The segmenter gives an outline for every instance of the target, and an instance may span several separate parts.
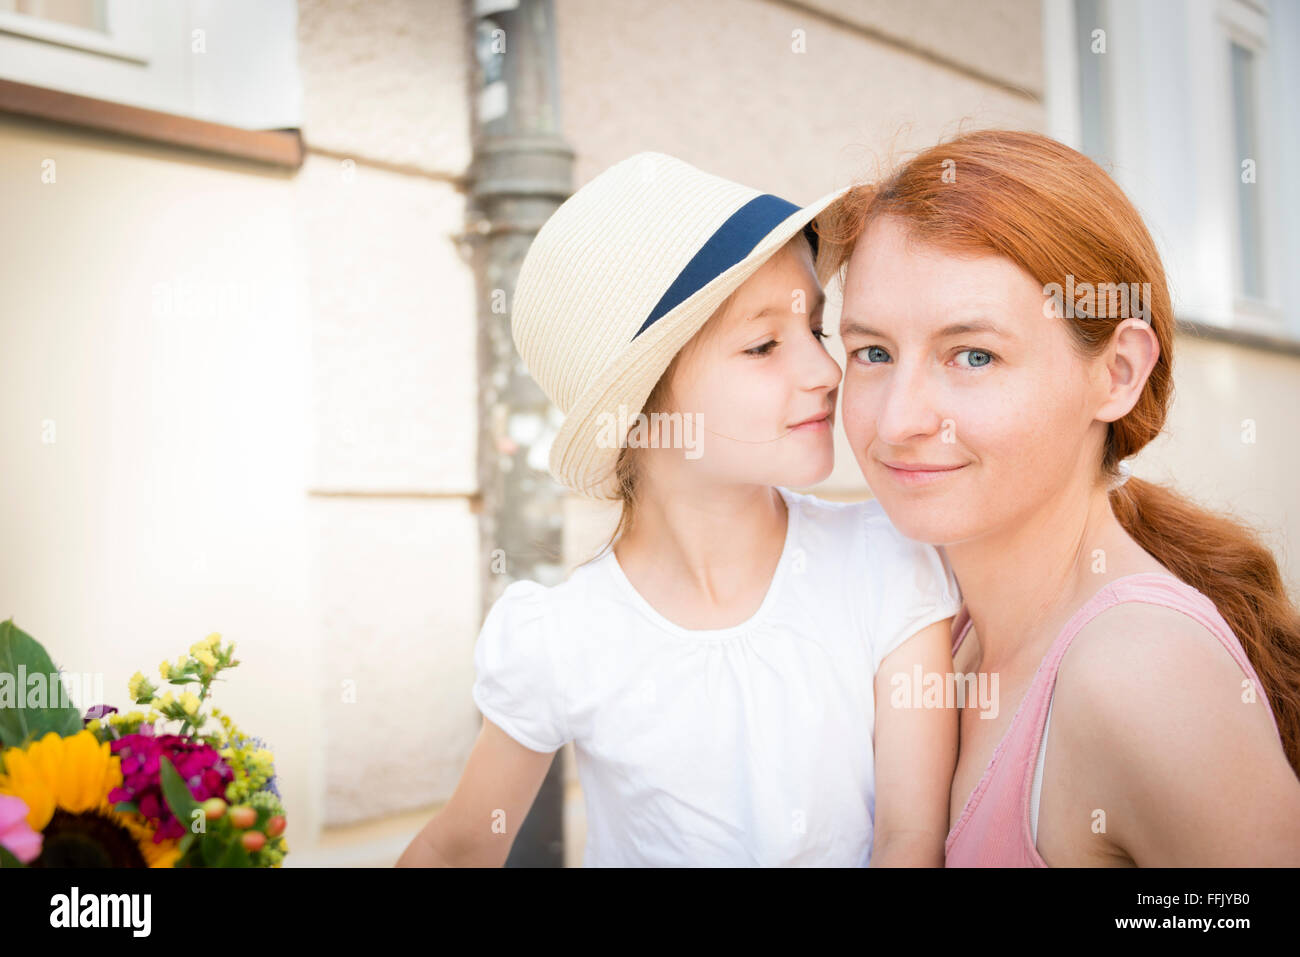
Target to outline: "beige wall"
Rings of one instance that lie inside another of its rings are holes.
[[[389,864],[455,785],[480,723],[469,694],[479,606],[474,488],[475,352],[473,279],[458,250],[470,153],[467,33],[460,0],[391,0],[354,7],[303,0],[298,15],[308,161],[294,174],[0,116],[0,211],[21,228],[0,230],[0,434],[6,466],[0,477],[0,611],[47,643],[66,667],[104,672],[106,696],[120,700],[127,679],[214,629],[237,641],[245,663],[220,690],[218,703],[274,745],[290,815],[291,864]],[[577,152],[576,185],[635,150],[657,149],[801,202],[868,174],[875,161],[970,125],[1045,128],[1038,0],[997,0],[974,14],[964,1],[830,3],[556,0],[564,134]],[[1177,396],[1169,431],[1138,463],[1139,474],[1174,477],[1186,490],[1268,524],[1295,586],[1298,568],[1284,549],[1300,537],[1292,409],[1300,407],[1300,359],[1182,337],[1177,358]],[[570,498],[566,515],[566,559],[576,564],[602,540],[613,512]],[[818,493],[842,499],[867,496],[850,451],[837,435],[837,468]],[[569,777],[569,863],[581,862],[584,823],[570,746],[563,750]],[[57,160],[57,184],[39,182],[43,159]],[[1258,442],[1241,442],[1241,420],[1256,420]],[[188,295],[164,310],[155,287]],[[41,443],[43,420],[56,421],[56,443]],[[808,52],[790,50],[799,29]]]
[[[6,454],[0,482],[0,611],[47,644],[64,667],[102,672],[105,697],[123,704],[126,681],[216,629],[235,641],[244,663],[218,691],[217,704],[273,745],[289,815],[290,864],[395,859],[399,850],[355,853],[329,829],[444,799],[456,782],[480,721],[470,699],[473,641],[479,624],[476,521],[470,511],[476,442],[473,281],[455,241],[465,219],[462,180],[469,161],[467,67],[460,3],[407,0],[351,8],[303,2],[299,14],[307,160],[292,172],[0,116],[0,289],[0,439]],[[54,184],[40,182],[45,159],[56,161]],[[55,443],[41,444],[45,419],[55,421]]]
[[[1166,430],[1135,459],[1134,474],[1173,485],[1201,504],[1233,513],[1259,529],[1278,560],[1293,598],[1300,597],[1300,471],[1300,447],[1296,416],[1300,403],[1300,356],[1215,342],[1193,334],[1178,335],[1174,352],[1175,390]]]
[[[272,742],[289,816],[289,845],[305,843],[319,814],[321,654],[312,578],[311,503],[307,496],[310,431],[310,322],[305,306],[306,270],[296,224],[295,180],[287,174],[0,116],[0,179],[5,229],[0,229],[0,445],[5,451],[0,483],[0,612],[46,645],[57,663],[69,670],[102,673],[105,699],[126,709],[126,680],[138,669],[157,682],[157,667],[214,630],[235,641],[242,664],[218,690],[215,702],[246,730]],[[55,182],[41,183],[42,163],[54,160]],[[54,442],[42,442],[45,419],[54,421]]]

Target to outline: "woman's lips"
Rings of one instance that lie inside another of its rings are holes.
[[[901,485],[911,487],[927,485],[941,480],[966,466],[965,465],[895,464],[880,462],[889,477]]]

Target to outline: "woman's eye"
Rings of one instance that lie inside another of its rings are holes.
[[[965,355],[969,356],[968,367],[981,367],[990,364],[993,360],[992,354],[981,350],[967,349],[969,350],[963,350],[957,354],[958,356]]]
[[[746,354],[760,356],[768,354],[772,347],[776,346],[776,340],[770,340],[760,346],[745,350]]]
[[[823,330],[812,330],[813,335],[823,342],[831,337],[831,335],[826,333],[825,334]]]
[[[864,356],[863,361],[869,364],[878,364],[889,360],[889,353],[881,347],[873,345],[855,351]]]

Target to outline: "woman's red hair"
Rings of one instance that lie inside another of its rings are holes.
[[[817,269],[822,282],[846,267],[855,242],[877,216],[897,217],[915,240],[952,251],[995,252],[1016,263],[1047,288],[1064,288],[1070,275],[1075,285],[1131,284],[1150,293],[1143,305],[1160,345],[1159,358],[1135,407],[1109,427],[1098,480],[1115,478],[1119,462],[1135,454],[1162,431],[1172,392],[1172,351],[1175,321],[1166,277],[1155,244],[1135,207],[1111,178],[1089,158],[1052,138],[1031,132],[986,130],[964,134],[920,153],[880,182],[856,187],[815,225],[821,240]],[[1236,634],[1259,677],[1275,715],[1289,762],[1300,776],[1300,615],[1289,599],[1275,559],[1252,529],[1231,517],[1203,509],[1164,486],[1133,477],[1109,493],[1111,508],[1129,536],[1179,578],[1207,596]],[[1127,314],[1099,297],[1089,315],[1070,309],[1065,319],[1082,354],[1096,356],[1106,347],[1116,326]]]

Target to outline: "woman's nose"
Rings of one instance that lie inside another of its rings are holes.
[[[902,445],[912,440],[933,434],[938,428],[942,418],[936,408],[929,379],[922,369],[907,367],[900,363],[884,385],[876,429],[878,438],[891,445]]]

